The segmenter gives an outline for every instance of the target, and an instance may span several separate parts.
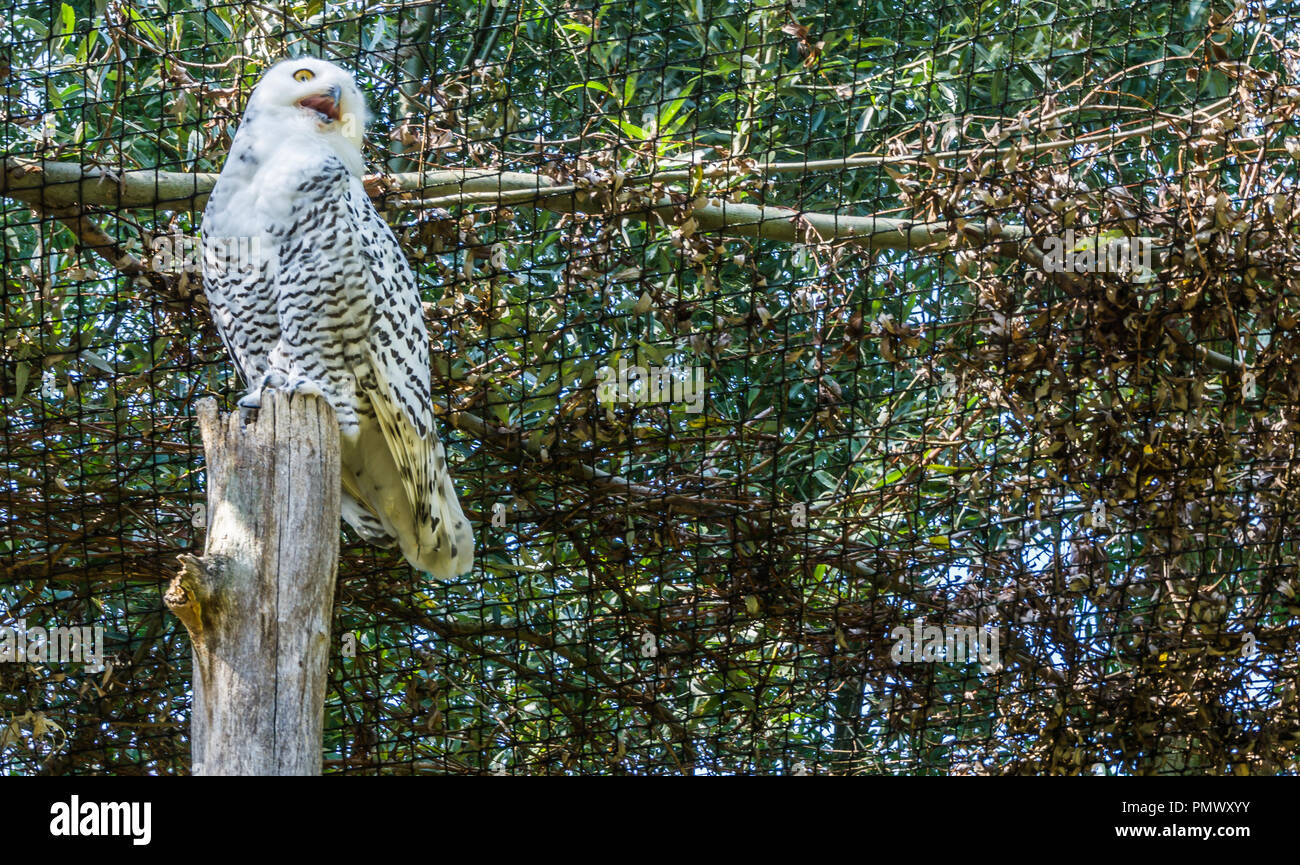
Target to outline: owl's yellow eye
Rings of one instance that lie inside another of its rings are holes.
[[[303,68],[294,72],[293,77],[297,82],[305,82],[315,78],[314,74],[311,70]]]

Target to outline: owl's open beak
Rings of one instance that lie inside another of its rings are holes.
[[[332,85],[322,93],[306,97],[298,101],[298,106],[314,111],[319,114],[328,122],[338,121],[341,115],[339,107],[341,96],[341,88],[337,85]]]

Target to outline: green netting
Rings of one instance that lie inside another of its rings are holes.
[[[1300,384],[1300,7],[1290,2],[785,2],[518,0],[371,3],[8,2],[0,10],[3,272],[0,318],[0,629],[102,627],[106,668],[28,658],[0,663],[0,767],[10,774],[189,773],[190,645],[161,598],[180,554],[203,545],[204,471],[193,410],[206,394],[231,407],[242,388],[212,327],[194,257],[202,206],[254,83],[277,58],[307,53],[354,72],[375,114],[367,140],[368,186],[420,276],[449,458],[479,545],[474,573],[439,585],[345,530],[326,716],[325,771],[374,774],[856,773],[1267,774],[1296,771]],[[704,388],[648,401],[658,369]]]

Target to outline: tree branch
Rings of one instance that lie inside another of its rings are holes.
[[[0,194],[36,207],[64,209],[81,206],[197,211],[204,206],[216,178],[215,174],[137,170],[117,174],[59,161],[33,161],[9,157],[0,176]],[[910,249],[945,241],[951,232],[951,222],[916,222],[905,219],[803,211],[791,208],[728,202],[696,203],[688,209],[700,228],[732,236],[757,237],[787,242],[850,240],[869,248]],[[486,169],[453,169],[394,175],[388,179],[394,190],[436,198],[439,206],[532,205],[557,213],[604,212],[609,208],[596,203],[596,195],[608,190],[598,188],[590,192],[534,174]],[[616,216],[649,220],[652,216],[671,223],[685,203],[663,198],[652,204],[614,212]],[[1000,228],[1004,240],[1015,241],[1024,236],[1024,228],[1006,224]],[[396,206],[430,206],[426,200]]]

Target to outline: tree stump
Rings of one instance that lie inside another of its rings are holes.
[[[181,556],[182,568],[168,588],[164,601],[190,631],[193,657],[192,772],[196,775],[317,775],[321,771],[324,700],[330,648],[330,627],[339,548],[340,488],[339,431],[334,411],[323,398],[267,390],[255,419],[247,423],[237,414],[221,416],[211,398],[198,404],[198,419],[205,450],[207,474],[207,534],[203,557]]]

